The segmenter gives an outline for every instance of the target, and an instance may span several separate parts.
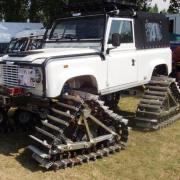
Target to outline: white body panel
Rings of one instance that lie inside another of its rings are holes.
[[[168,48],[164,49],[140,50],[134,50],[130,53],[125,51],[113,52],[113,51],[107,56],[105,61],[96,55],[94,56],[75,58],[56,60],[52,61],[47,65],[46,70],[46,74],[48,74],[46,81],[47,85],[47,97],[55,97],[59,95],[66,81],[70,80],[72,78],[80,76],[84,76],[89,75],[96,79],[96,81],[99,93],[104,94],[115,92],[133,87],[144,84],[148,83],[151,79],[153,70],[160,64],[165,64],[169,74],[171,71],[171,50]],[[132,58],[136,57],[135,66],[132,66]],[[63,67],[68,64],[68,69]],[[113,56],[116,58],[109,58]]]
[[[48,74],[46,81],[47,85],[47,95],[48,97],[52,97],[59,96],[65,83],[72,78],[81,76],[85,76],[87,75],[92,77],[96,79],[96,81],[99,91],[106,88],[107,76],[107,61],[102,61],[100,57],[96,55],[94,56],[89,56],[77,58],[72,58],[60,60],[57,59],[48,63],[47,67],[46,68],[46,74]],[[68,66],[68,68],[64,68],[64,66]],[[79,63],[76,62],[78,61]]]
[[[137,73],[138,63],[137,57],[135,49],[121,50],[120,48],[119,50],[115,50],[111,51],[109,55],[107,56],[108,64],[108,85],[111,87],[113,87],[130,83],[136,82],[138,79]],[[135,61],[134,64],[136,65],[132,66],[134,60]]]
[[[172,62],[171,57],[172,59],[172,53],[170,49],[171,48],[158,48],[156,49],[138,50],[137,53],[138,58],[139,56],[138,71],[138,81],[142,82],[146,81],[150,81],[154,68],[159,65],[165,65],[167,66],[168,74],[170,74],[172,70]]]
[[[98,93],[103,94],[107,94],[123,90],[145,84],[151,80],[152,74],[155,68],[159,65],[165,65],[169,74],[172,70],[171,59],[171,52],[170,48],[162,48],[146,49],[138,50],[135,46],[134,29],[132,26],[133,39],[131,43],[123,43],[118,47],[116,48],[109,44],[108,43],[108,38],[110,33],[110,29],[112,20],[123,20],[130,21],[134,27],[134,21],[131,19],[123,18],[109,18],[109,20],[106,29],[105,42],[104,47],[105,51],[103,52],[105,59],[100,56],[100,47],[95,48],[88,45],[88,47],[68,48],[63,48],[61,43],[61,48],[50,48],[46,49],[36,50],[33,52],[39,51],[38,53],[29,55],[24,57],[10,57],[7,55],[3,57],[3,61],[10,61],[14,63],[20,62],[18,63],[26,62],[32,66],[35,64],[41,64],[47,61],[47,64],[45,66],[45,74],[46,82],[43,86],[46,93],[45,96],[48,97],[56,97],[60,95],[66,82],[74,78],[85,76],[89,76],[93,81],[94,85],[97,89]],[[42,96],[40,92],[43,88],[38,86],[38,88],[32,89],[26,89],[30,92],[35,95]],[[51,42],[51,47],[55,47],[58,43],[57,42],[54,46]],[[109,53],[105,52],[110,48]],[[69,45],[66,42],[65,46]]]
[[[174,24],[173,22],[173,33],[178,34],[180,34],[180,14],[170,14],[166,16],[170,19],[168,20],[173,20]]]

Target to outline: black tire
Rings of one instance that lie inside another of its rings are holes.
[[[2,108],[0,108],[0,131],[3,132],[1,131],[5,132],[7,130],[8,118],[6,111]]]
[[[20,109],[16,111],[14,116],[15,122],[15,126],[19,127],[19,126],[21,127],[28,128],[33,126],[34,124],[33,114],[30,112],[24,110],[20,110]]]

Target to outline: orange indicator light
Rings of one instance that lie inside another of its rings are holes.
[[[70,66],[68,65],[64,65],[64,68],[68,68]]]

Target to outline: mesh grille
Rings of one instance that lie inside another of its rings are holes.
[[[18,86],[18,68],[20,68],[16,65],[3,65],[2,70],[3,77],[3,81],[4,85],[11,86]]]

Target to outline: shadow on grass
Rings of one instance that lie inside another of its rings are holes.
[[[134,131],[138,132],[147,133],[151,133],[159,131],[155,129],[154,130],[152,129],[145,129],[136,127],[134,122],[136,115],[136,113],[134,112],[124,111],[120,109],[116,110],[116,113],[119,114],[125,118],[129,120],[128,126]]]
[[[32,172],[39,172],[37,171],[42,172],[46,172],[45,169],[41,168],[37,162],[35,162],[31,156],[32,156],[32,153],[28,150],[26,149],[16,157],[16,160],[21,164],[22,164],[23,167],[31,171]]]
[[[31,143],[31,141],[29,137],[28,138],[29,133],[12,133],[8,134],[0,135],[0,154],[7,156],[15,157],[15,161],[16,159],[23,167],[28,169],[33,172],[42,171],[44,171],[38,165],[32,158],[32,153],[25,148]]]

